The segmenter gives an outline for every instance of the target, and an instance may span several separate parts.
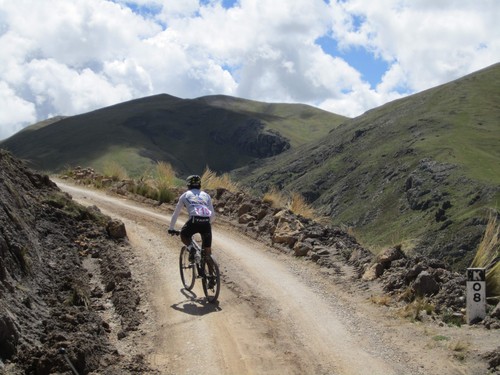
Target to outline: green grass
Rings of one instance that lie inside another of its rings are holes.
[[[243,113],[261,119],[266,125],[270,129],[278,132],[290,140],[292,146],[296,147],[314,140],[322,139],[329,131],[349,119],[343,116],[337,115],[306,105],[301,104],[269,103],[232,98],[227,96],[218,95],[202,98],[213,106]]]
[[[353,228],[359,239],[367,246],[376,250],[399,243],[408,252],[423,250],[420,244],[425,240],[427,254],[438,255],[442,248],[451,247],[455,251],[462,245],[460,237],[476,239],[479,227],[467,224],[472,220],[483,219],[489,209],[499,209],[500,195],[500,97],[500,63],[484,70],[445,85],[384,105],[354,119],[346,121],[337,127],[319,141],[305,145],[260,164],[254,169],[249,168],[233,172],[234,176],[257,191],[266,191],[270,186],[277,185],[288,191],[296,191],[311,199],[315,209],[329,216],[332,224]],[[417,190],[423,194],[418,200],[428,200],[433,204],[425,210],[412,210],[407,199],[406,184],[410,176],[421,183]],[[445,214],[451,225],[436,221],[436,213],[445,200],[452,202]],[[430,172],[424,168],[426,160],[451,167],[447,172]],[[469,246],[468,254],[460,254],[460,268],[474,257]],[[480,199],[472,200],[477,193]]]
[[[195,99],[182,99],[163,94],[130,101],[76,116],[64,118],[54,122],[48,121],[36,124],[0,143],[0,147],[6,148],[18,157],[29,160],[34,168],[57,173],[68,166],[92,167],[100,171],[111,161],[123,166],[131,177],[137,177],[160,161],[170,162],[180,175],[201,174],[207,165],[219,173],[224,173],[247,164],[261,157],[253,153],[244,143],[257,139],[258,134],[276,131],[289,140],[293,147],[321,138],[346,118],[301,104],[270,104],[220,96]],[[259,122],[263,124],[263,129],[251,128]]]
[[[154,166],[153,160],[140,156],[140,151],[136,148],[134,148],[114,146],[109,148],[107,153],[103,154],[94,160],[88,162],[88,166],[90,166],[104,174],[110,176],[109,168],[115,165],[124,171],[117,173],[122,175],[122,172],[131,177],[138,177],[148,170]]]

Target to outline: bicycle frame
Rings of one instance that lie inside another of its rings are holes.
[[[179,264],[182,283],[187,290],[191,290],[194,286],[196,278],[201,278],[202,285],[205,296],[209,302],[216,302],[220,291],[220,273],[218,265],[211,255],[207,256],[206,252],[194,238],[191,238],[191,244],[196,252],[200,254],[199,259],[195,256],[195,262],[190,261],[188,260],[189,252],[186,246],[182,246],[179,258]],[[169,233],[172,235],[177,235],[181,233],[177,231]]]

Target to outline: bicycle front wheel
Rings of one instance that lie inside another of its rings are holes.
[[[220,291],[220,274],[218,265],[211,255],[205,258],[203,266],[203,272],[204,270],[202,281],[203,290],[206,297],[209,302],[213,303],[217,301]]]
[[[180,273],[181,279],[185,289],[190,290],[193,288],[195,281],[195,265],[189,261],[189,252],[187,247],[183,246],[180,253],[179,261]]]

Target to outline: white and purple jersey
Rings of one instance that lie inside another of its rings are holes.
[[[186,208],[190,217],[209,218],[212,223],[215,219],[215,213],[213,208],[212,201],[210,195],[199,189],[190,189],[181,195],[177,204],[174,212],[172,216],[169,229],[173,230],[178,217],[183,207],[187,207]]]

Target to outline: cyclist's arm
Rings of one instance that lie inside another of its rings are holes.
[[[215,211],[213,207],[212,200],[210,199],[209,198],[208,207],[211,213],[210,218],[210,223],[213,223],[215,220]]]
[[[169,230],[174,230],[175,228],[175,224],[181,211],[183,206],[184,206],[184,193],[179,199],[174,212],[172,215],[172,217],[170,223]]]

